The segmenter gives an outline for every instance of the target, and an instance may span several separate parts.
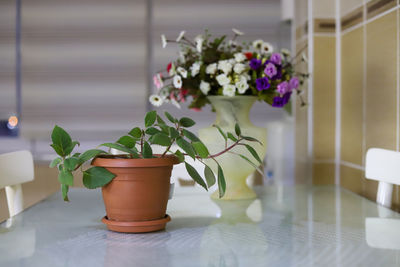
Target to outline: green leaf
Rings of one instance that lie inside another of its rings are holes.
[[[163,146],[170,146],[171,144],[171,140],[169,136],[163,133],[157,133],[151,137],[149,141],[153,144],[157,144]]]
[[[245,140],[253,142],[257,142],[261,145],[263,145],[260,141],[255,138],[247,136],[240,136]]]
[[[65,159],[64,163],[64,167],[69,171],[73,171],[79,163],[79,159],[74,157],[69,158]]]
[[[160,124],[165,124],[165,122],[158,114],[157,116],[157,123]]]
[[[118,143],[128,148],[133,148],[136,144],[136,139],[132,138],[134,137],[128,136],[122,136],[121,139],[120,137],[116,143]]]
[[[226,184],[223,171],[220,165],[218,163],[218,182],[219,196],[221,199],[224,195],[226,190]]]
[[[106,169],[102,167],[93,167],[83,172],[83,183],[86,188],[92,189],[104,186],[111,182],[112,180],[116,175],[110,172]]]
[[[181,137],[178,137],[176,141],[177,145],[183,149],[188,155],[194,159],[195,159],[195,152],[191,144],[185,140]]]
[[[238,154],[241,158],[245,160],[256,169],[259,173],[263,175],[263,173],[261,169],[249,159],[245,156],[240,154]]]
[[[105,143],[100,145],[101,146],[103,146],[116,149],[130,154],[131,155],[135,158],[139,158],[139,156],[137,152],[136,148],[128,148],[122,145],[113,143]]]
[[[208,187],[210,187],[214,185],[216,181],[215,176],[213,172],[209,166],[205,165],[204,173],[204,177],[205,176]]]
[[[178,149],[175,153],[176,157],[177,156],[179,160],[179,162],[183,162],[185,158],[181,151],[179,150]]]
[[[160,124],[158,125],[161,129],[163,134],[164,133],[165,135],[169,135],[169,126],[168,126],[164,124]]]
[[[61,189],[64,202],[65,201],[69,201],[68,196],[69,186],[64,184],[61,184]]]
[[[229,139],[235,142],[237,141],[237,138],[233,136],[233,134],[229,132],[228,131],[227,135]]]
[[[200,157],[203,158],[207,158],[209,156],[209,152],[206,146],[201,142],[193,142],[192,145],[195,150]]]
[[[75,153],[71,156],[73,157],[80,158],[78,157],[82,154],[80,153]]]
[[[174,139],[178,137],[179,136],[179,132],[173,127],[169,127],[169,133],[170,137]]]
[[[212,125],[215,127],[216,127],[221,135],[225,140],[226,141],[227,141],[227,137],[223,130],[217,125]]]
[[[153,127],[148,127],[150,128],[146,129],[145,133],[149,135],[153,135],[161,132],[161,131]]]
[[[62,160],[60,157],[56,157],[58,158],[53,159],[50,164],[49,166],[50,168],[54,168],[56,166],[63,161]]]
[[[195,123],[192,119],[185,117],[184,117],[179,120],[179,124],[184,127],[190,127],[194,125],[195,125]]]
[[[106,154],[108,153],[100,149],[91,149],[86,151],[79,156],[79,159],[80,163],[83,163],[95,157],[100,154]]]
[[[147,114],[146,114],[144,119],[145,123],[145,127],[149,127],[153,125],[156,119],[157,114],[155,110],[147,112]]]
[[[65,184],[71,186],[73,185],[73,176],[71,172],[71,171],[66,170],[66,168],[64,168],[59,172],[58,179],[61,184]]]
[[[183,135],[189,139],[190,140],[194,142],[199,142],[200,140],[195,134],[190,131],[186,129],[182,129],[182,131]]]
[[[76,145],[80,146],[80,143],[77,141],[73,141],[70,146],[68,146],[65,150],[65,154],[68,155],[72,152]]]
[[[189,164],[186,162],[185,161],[185,166],[188,173],[192,178],[195,182],[202,186],[202,187],[208,191],[207,185],[206,185],[204,181],[194,167]]]
[[[165,112],[164,113],[166,117],[171,123],[175,123],[179,121],[170,114],[171,113]]]
[[[59,156],[64,157],[64,155],[65,157],[64,152],[61,146],[54,144],[49,145],[53,148],[53,149]]]
[[[245,144],[247,145],[245,145],[247,149],[260,164],[262,164],[262,161],[257,153],[254,148],[250,147],[252,146]]]
[[[240,136],[241,135],[241,131],[240,127],[238,123],[236,123],[235,126],[235,132],[237,136]]]
[[[146,141],[144,141],[143,146],[143,150],[142,152],[143,158],[152,158],[153,156],[152,148],[151,148],[150,144]]]
[[[136,127],[132,129],[128,134],[138,139],[141,138],[142,134],[142,132],[140,128],[138,127]]]
[[[51,140],[52,138],[53,145],[57,146],[58,148],[57,150],[55,149],[58,154],[63,157],[69,154],[65,152],[71,147],[72,141],[70,135],[62,128],[56,125],[53,130],[51,136]]]

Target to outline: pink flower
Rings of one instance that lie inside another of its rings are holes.
[[[299,79],[296,77],[292,77],[289,82],[289,88],[292,89],[297,89],[299,85]]]
[[[185,101],[185,97],[188,93],[188,90],[186,89],[182,89],[179,91],[178,98],[178,102],[180,102],[184,103]]]
[[[162,75],[163,74],[159,73],[153,76],[153,78],[154,85],[155,85],[157,89],[159,89],[163,86]]]
[[[200,112],[201,110],[201,108],[193,107],[194,108],[189,108],[192,110],[196,112]]]
[[[272,63],[268,63],[265,68],[264,72],[267,76],[271,78],[275,76],[277,74],[277,70],[274,64]]]
[[[278,53],[272,53],[271,58],[270,56],[270,61],[278,65],[281,65],[282,61],[281,59],[281,55]]]
[[[291,88],[290,90],[289,85],[287,81],[284,81],[277,85],[277,90],[280,95],[284,95],[286,93],[291,91]]]

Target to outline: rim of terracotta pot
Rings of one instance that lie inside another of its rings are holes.
[[[165,155],[164,157],[148,158],[149,159],[139,158],[134,159],[128,158],[122,158],[127,156],[125,155],[104,155],[95,158],[90,164],[94,166],[107,167],[122,167],[120,168],[127,167],[159,167],[175,165],[180,163],[178,158],[173,155]],[[155,154],[155,156],[161,156],[161,154]],[[116,158],[119,156],[120,158]]]

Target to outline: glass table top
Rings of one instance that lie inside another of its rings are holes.
[[[164,231],[142,234],[124,234],[108,231],[100,221],[105,212],[100,190],[72,189],[70,193],[71,203],[63,203],[59,192],[0,225],[0,266],[263,266],[400,266],[400,215],[339,187],[329,186],[295,186],[291,187],[267,186],[255,188],[259,198],[254,200],[238,201],[214,201],[210,199],[208,193],[199,188],[176,188],[174,196],[169,202],[167,212],[172,218]]]

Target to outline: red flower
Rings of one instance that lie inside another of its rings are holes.
[[[252,59],[253,55],[251,52],[248,52],[244,53],[244,54],[248,60]]]
[[[167,71],[169,74],[171,67],[172,69],[172,62],[170,62],[167,66]]]

